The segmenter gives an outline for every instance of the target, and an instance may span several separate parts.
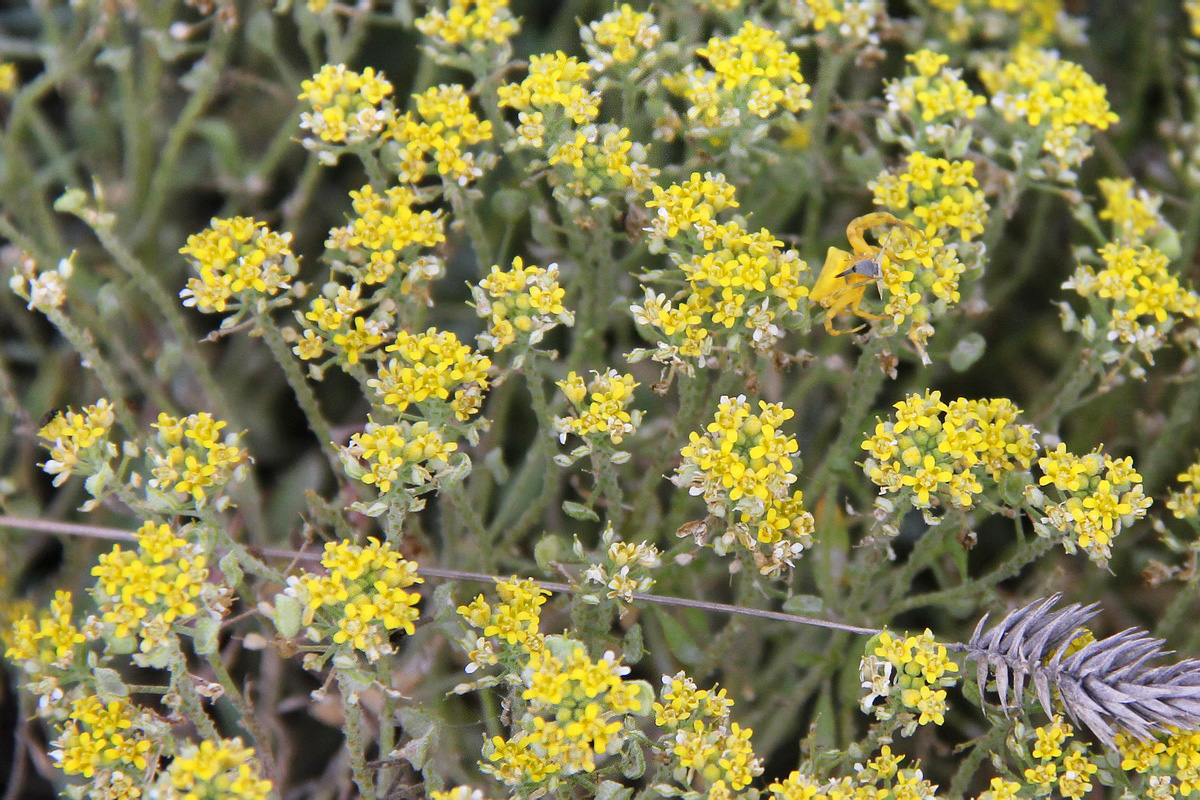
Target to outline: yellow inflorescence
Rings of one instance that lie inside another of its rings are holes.
[[[923,230],[926,236],[969,242],[983,232],[989,210],[989,206],[974,174],[975,162],[930,157],[919,151],[908,155],[904,167],[882,172],[871,184],[875,204],[889,209]]]
[[[1152,796],[1165,798],[1188,797],[1200,789],[1200,731],[1180,731],[1173,728],[1156,740],[1143,741],[1123,732],[1117,732],[1116,742],[1121,758],[1121,767],[1124,771],[1147,775],[1147,785],[1158,787],[1159,793]]]
[[[433,87],[413,97],[416,108],[397,118],[390,127],[386,136],[400,144],[400,151],[395,157],[401,181],[416,185],[425,177],[431,165],[439,175],[460,186],[465,186],[483,175],[475,155],[468,148],[493,138],[492,122],[482,120],[471,110],[470,101],[463,86],[454,84]]]
[[[19,83],[19,75],[16,64],[9,62],[0,62],[0,96],[6,96],[14,93]]]
[[[260,777],[261,767],[253,748],[243,746],[240,739],[215,741],[206,740],[196,744],[185,744],[160,777],[162,796],[182,800],[200,800],[204,798],[227,798],[231,800],[265,800],[271,793],[272,783]]]
[[[566,380],[557,382],[576,412],[570,416],[554,418],[554,427],[563,443],[570,433],[582,437],[598,436],[617,444],[634,431],[640,421],[641,413],[637,411],[630,412],[629,407],[633,399],[633,391],[638,385],[631,374],[619,374],[614,370],[610,369],[602,373],[596,373],[592,381],[585,383],[582,377],[573,371],[569,373]]]
[[[437,277],[440,272],[431,275],[419,268],[420,262],[410,263],[418,248],[433,248],[445,241],[443,211],[415,210],[414,206],[419,202],[411,189],[403,186],[391,187],[381,193],[368,185],[350,193],[354,215],[347,225],[331,230],[325,246],[350,254],[351,275],[366,285],[386,283],[398,269],[403,273],[399,291],[405,294],[412,292],[415,287]]]
[[[69,717],[59,738],[55,740],[51,755],[65,774],[94,779],[122,772],[129,776],[136,776],[146,771],[152,759],[154,747],[147,721],[137,707],[123,700],[112,699],[106,703],[96,696],[85,696],[72,702]],[[106,793],[106,797],[137,799],[141,794],[141,788],[134,783],[114,782],[113,788],[121,788],[117,793]]]
[[[946,647],[935,641],[929,629],[919,636],[898,637],[884,631],[872,640],[860,665],[860,675],[863,679],[862,686],[869,691],[861,703],[864,712],[872,711],[878,719],[889,720],[898,714],[904,714],[902,730],[903,735],[911,735],[917,726],[929,724],[943,725],[947,705],[945,688],[957,684],[959,667],[948,655]],[[884,699],[884,704],[876,705],[876,699]]]
[[[982,68],[979,77],[992,95],[992,106],[1009,122],[1023,121],[1042,133],[1042,150],[1053,155],[1064,166],[1078,165],[1089,152],[1086,145],[1087,132],[1092,129],[1105,130],[1119,119],[1110,109],[1105,88],[1096,82],[1077,64],[1061,59],[1056,52],[1020,45],[1002,63]]]
[[[558,777],[594,771],[599,760],[620,750],[625,740],[625,718],[632,714],[642,715],[649,711],[650,691],[645,684],[622,679],[629,670],[610,653],[595,661],[589,657],[581,644],[567,638],[549,637],[543,648],[530,652],[520,677],[521,697],[527,704],[516,725],[517,730],[507,739],[496,735],[483,751],[488,760],[481,767],[509,785],[538,784],[550,777],[552,786]]]
[[[300,127],[309,130],[323,143],[339,145],[354,145],[371,141],[382,135],[394,118],[395,112],[386,100],[393,92],[393,86],[370,66],[361,73],[350,70],[343,64],[326,64],[313,78],[303,81],[299,99],[307,101],[311,110],[302,113]]]
[[[793,114],[811,107],[810,90],[801,73],[799,56],[787,49],[787,44],[778,33],[747,20],[738,32],[728,37],[714,36],[696,53],[706,60],[710,68],[692,67],[668,79],[665,85],[688,101],[687,117],[709,128],[731,127],[741,124],[744,113],[751,119],[768,119],[783,111]]]
[[[603,70],[616,64],[625,65],[652,55],[661,37],[661,32],[652,13],[636,11],[627,3],[622,3],[619,7],[588,24],[581,32],[585,47],[595,63]]]
[[[661,740],[668,754],[673,777],[685,785],[689,784],[692,776],[698,776],[713,791],[744,790],[763,770],[762,761],[755,755],[750,741],[753,731],[729,720],[734,701],[727,698],[725,689],[699,689],[693,680],[682,672],[671,676],[663,676],[658,702],[653,703],[656,724],[664,730]]]
[[[392,632],[399,631],[412,635],[419,612],[415,607],[420,600],[420,595],[407,589],[424,581],[417,574],[417,563],[405,559],[388,544],[374,540],[364,547],[340,541],[326,543],[321,563],[326,570],[324,574],[306,573],[289,578],[285,594],[297,600],[301,607],[301,620],[311,641],[318,642],[330,641],[363,653],[372,664],[382,655],[394,652],[390,639]]]
[[[50,450],[51,459],[41,465],[46,473],[54,475],[53,486],[59,486],[76,471],[93,472],[94,468],[116,455],[116,446],[108,440],[108,434],[115,421],[114,407],[107,399],[101,399],[77,412],[70,408],[58,413],[38,431],[38,435],[43,441],[43,446]]]
[[[942,504],[964,509],[973,507],[985,488],[984,480],[993,485],[1011,470],[1029,470],[1037,451],[1033,428],[1016,422],[1020,410],[1008,399],[970,400],[960,398],[949,403],[942,402],[940,392],[927,392],[924,396],[914,394],[897,403],[894,421],[878,421],[874,434],[863,441],[862,447],[869,455],[863,466],[867,474],[880,488],[881,494],[895,494],[918,508],[932,508]]]
[[[189,279],[186,287],[180,294],[185,306],[195,306],[198,310],[209,313],[224,313],[231,302],[251,304],[262,298],[274,296],[289,289],[298,268],[290,247],[291,233],[280,234],[269,230],[266,224],[245,216],[223,219],[213,218],[208,229],[188,237],[187,243],[179,252],[188,257],[198,276]]]
[[[1175,479],[1182,484],[1182,488],[1170,491],[1166,506],[1177,519],[1200,519],[1200,461],[1189,466],[1187,470],[1177,475]]]
[[[629,129],[606,124],[601,126],[585,125],[549,148],[547,162],[553,166],[560,166],[567,174],[565,184],[576,194],[582,196],[597,196],[609,191],[621,192],[628,189],[640,194],[650,190],[658,170],[645,164],[646,152],[644,146],[629,139]]]
[[[947,67],[948,56],[924,49],[907,55],[906,59],[912,66],[910,73],[903,78],[888,82],[885,94],[889,109],[918,118],[924,123],[953,122],[962,118],[974,119],[979,108],[987,103],[986,98],[973,92],[961,76],[961,70]]]
[[[137,551],[123,550],[117,544],[110,553],[100,555],[98,565],[90,571],[96,580],[93,592],[107,631],[117,638],[136,637],[142,654],[161,654],[163,648],[170,644],[171,626],[187,622],[204,614],[219,619],[228,603],[227,590],[211,581],[207,561],[199,546],[180,537],[169,525],[145,522],[137,533]]]
[[[481,593],[470,605],[460,606],[457,611],[469,625],[482,631],[482,636],[477,637],[474,650],[470,653],[471,663],[467,669],[468,673],[497,663],[496,646],[491,640],[498,639],[504,645],[528,653],[540,651],[544,645],[545,637],[539,631],[541,609],[550,593],[531,580],[521,580],[514,577],[506,580],[497,579],[497,592],[500,602],[493,607]]]
[[[35,614],[22,614],[13,619],[11,626],[0,626],[0,634],[6,647],[4,656],[30,674],[36,674],[52,670],[65,670],[74,665],[79,651],[79,645],[89,640],[88,633],[75,626],[72,620],[74,607],[71,592],[57,591],[48,609]]]
[[[575,316],[563,306],[565,291],[559,282],[559,273],[556,263],[544,268],[533,265],[526,266],[520,257],[515,257],[508,271],[495,264],[488,275],[472,288],[476,312],[488,321],[490,327],[476,337],[479,345],[498,352],[515,343],[527,348],[538,344],[546,333],[559,324],[572,325]]]
[[[519,24],[510,12],[508,0],[449,0],[445,10],[432,9],[424,16],[416,20],[415,25],[420,32],[433,39],[442,47],[455,47],[465,44],[472,48],[504,43],[518,32]]]
[[[386,425],[368,422],[363,432],[352,435],[342,458],[350,475],[365,484],[376,488],[381,494],[423,487],[434,481],[438,474],[449,468],[451,454],[458,449],[457,443],[446,440],[440,429],[421,419],[420,421]]]
[[[402,414],[411,404],[424,405],[429,401],[446,401],[458,421],[467,421],[478,412],[489,383],[487,373],[492,361],[462,343],[454,333],[430,328],[422,333],[398,332],[394,342],[385,349],[394,356],[381,364],[375,378],[367,381],[384,407]]]
[[[522,112],[535,111],[547,116],[564,117],[577,125],[583,125],[593,121],[598,114],[601,100],[599,92],[590,89],[592,71],[589,65],[561,52],[531,56],[527,77],[520,82],[503,85],[498,89],[499,107],[510,107]]]
[[[1133,179],[1100,178],[1096,183],[1104,198],[1105,204],[1098,214],[1100,219],[1111,221],[1119,242],[1135,244],[1145,242],[1148,235],[1166,227],[1167,223],[1161,214],[1162,197],[1135,186]]]
[[[1083,456],[1072,455],[1061,442],[1056,449],[1037,461],[1044,475],[1038,480],[1039,486],[1053,486],[1060,502],[1045,502],[1043,524],[1068,535],[1061,541],[1068,552],[1075,552],[1075,546],[1082,548],[1092,561],[1103,567],[1111,556],[1111,542],[1125,527],[1144,516],[1152,501],[1144,493],[1139,474],[1134,470],[1131,458],[1113,459],[1098,448]]]
[[[1035,728],[1029,752],[1034,760],[1032,765],[1024,770],[1023,775],[1027,787],[1032,787],[1037,796],[1049,795],[1053,790],[1063,797],[1080,800],[1092,790],[1091,776],[1100,769],[1092,760],[1085,744],[1073,738],[1073,727],[1057,714],[1049,725]]]
[[[793,416],[793,412],[778,405],[759,401],[760,412],[755,414],[744,396],[732,397],[724,396],[713,421],[703,433],[691,432],[689,444],[682,449],[683,463],[678,467],[674,482],[703,497],[711,515],[725,519],[730,525],[729,535],[753,554],[756,565],[764,575],[777,575],[813,543],[814,520],[803,504],[803,493],[789,488],[797,480],[792,456],[798,451],[797,439],[780,431],[781,425]]]
[[[157,430],[156,441],[146,449],[153,465],[150,486],[189,497],[198,507],[208,503],[209,495],[218,492],[237,474],[238,468],[249,461],[246,451],[237,447],[241,434],[221,434],[227,422],[216,420],[206,412],[177,418],[162,412],[152,426]]]
[[[687,181],[653,189],[654,197],[646,205],[657,212],[650,229],[652,246],[671,250],[671,257],[687,281],[686,289],[671,299],[647,287],[643,301],[630,307],[636,322],[660,333],[666,339],[654,354],[655,360],[672,363],[701,362],[712,350],[716,334],[735,339],[747,335],[753,348],[768,350],[779,340],[810,289],[802,284],[809,266],[766,229],[751,231],[737,221],[718,222],[719,212],[738,207],[733,188],[722,175],[693,173]]]

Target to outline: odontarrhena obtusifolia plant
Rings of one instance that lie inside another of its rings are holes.
[[[190,2],[35,4],[0,49],[2,125],[0,403],[0,646],[17,694],[19,755],[9,795],[53,789],[70,798],[210,798],[839,800],[896,798],[1191,797],[1200,785],[1200,637],[1186,624],[1200,586],[1197,441],[1200,196],[1200,11],[1139,4],[1125,26],[1058,0],[850,0],[510,6],[509,0]],[[40,533],[74,537],[53,571],[39,557]]]

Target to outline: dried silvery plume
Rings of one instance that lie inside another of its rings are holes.
[[[988,631],[983,630],[989,616],[982,618],[964,649],[977,666],[977,683],[982,697],[990,674],[994,676],[1001,707],[1007,712],[1020,705],[1029,679],[1045,712],[1053,717],[1051,688],[1057,690],[1062,709],[1077,723],[1084,726],[1115,751],[1114,734],[1120,729],[1145,742],[1171,726],[1183,730],[1200,730],[1200,660],[1190,659],[1163,666],[1148,666],[1149,662],[1171,653],[1160,648],[1164,642],[1139,629],[1128,629],[1070,652],[1072,643],[1086,630],[1082,626],[1098,612],[1098,604],[1074,604],[1058,610],[1051,610],[1062,596],[1057,594],[1012,612]]]

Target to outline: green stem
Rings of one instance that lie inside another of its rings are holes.
[[[1194,423],[1196,410],[1200,405],[1200,374],[1194,372],[1179,389],[1173,401],[1160,435],[1146,454],[1139,459],[1138,468],[1143,477],[1143,484],[1150,493],[1164,484],[1174,457],[1186,442],[1188,438],[1180,436],[1178,432],[1188,430]]]
[[[100,381],[114,407],[114,411],[118,420],[128,433],[133,434],[139,430],[135,416],[126,402],[126,391],[116,372],[97,348],[89,332],[78,328],[74,324],[60,309],[53,308],[40,309],[71,344],[82,359],[87,368],[91,369]]]
[[[1018,547],[1017,552],[1001,565],[986,575],[958,586],[903,598],[892,604],[893,615],[897,615],[912,609],[929,606],[939,606],[943,607],[966,600],[975,600],[987,596],[1000,582],[1016,575],[1027,565],[1035,561],[1050,551],[1056,542],[1052,539],[1039,536],[1034,536]]]
[[[840,470],[848,470],[853,464],[863,431],[864,424],[885,377],[877,358],[885,347],[885,340],[877,335],[873,335],[860,355],[846,395],[848,404],[841,418],[839,432],[835,440],[825,451],[825,455],[814,471],[805,494],[815,502],[821,498],[829,487],[833,475]]]
[[[482,555],[491,548],[491,533],[485,525],[477,510],[473,507],[461,481],[455,481],[442,487],[440,494],[446,500],[457,516],[464,520],[473,538],[472,546],[480,557],[476,562],[484,566]],[[448,547],[447,552],[459,552],[458,548]]]
[[[154,156],[156,165],[148,181],[148,187],[141,202],[138,221],[131,234],[130,241],[138,242],[157,229],[162,213],[168,208],[167,195],[178,174],[179,159],[185,144],[217,90],[234,36],[218,23],[213,43],[207,47],[203,61],[203,70],[194,67],[190,74],[195,87],[184,108],[180,111],[164,145]],[[136,111],[132,116],[135,128],[140,128],[144,123],[141,113]]]
[[[1009,730],[1002,726],[994,726],[988,733],[973,743],[970,752],[960,761],[953,777],[947,797],[965,797],[967,789],[979,766],[986,757],[998,752],[1003,752],[1004,742]]]
[[[367,742],[363,722],[363,716],[360,699],[348,680],[338,671],[337,680],[343,703],[345,724],[345,741],[350,758],[352,774],[362,800],[376,800],[376,789],[374,781],[374,773],[367,766],[366,752]]]
[[[203,704],[203,699],[196,689],[188,670],[186,660],[177,638],[172,637],[172,651],[169,666],[172,687],[181,699],[183,709],[188,719],[197,729],[203,739],[216,742],[221,739],[213,721],[205,710]]]
[[[220,659],[219,651],[200,654],[206,660],[224,691],[224,695],[232,704],[238,712],[241,724],[250,737],[268,778],[274,786],[278,786],[275,774],[275,759],[270,742],[257,720],[254,709],[248,699],[238,688]]]
[[[143,264],[109,228],[99,225],[91,225],[92,229],[104,248],[133,282],[151,300],[151,306],[161,313],[196,379],[204,391],[206,404],[219,414],[222,418],[237,422],[239,416],[228,403],[207,362],[199,351],[181,310],[178,298],[170,295],[163,287],[158,277],[150,273]],[[88,221],[86,214],[80,218]]]
[[[334,436],[330,425],[322,413],[316,394],[308,383],[297,360],[293,356],[278,327],[268,318],[261,318],[256,321],[255,332],[260,334],[276,361],[283,369],[286,380],[305,416],[310,429],[318,439],[320,446],[336,475],[340,475],[342,469]]]

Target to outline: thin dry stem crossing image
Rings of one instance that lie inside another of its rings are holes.
[[[1200,290],[1200,0],[1094,4],[1056,0],[561,0],[39,0],[0,11],[0,800],[657,800],[1188,799],[1200,788]]]

